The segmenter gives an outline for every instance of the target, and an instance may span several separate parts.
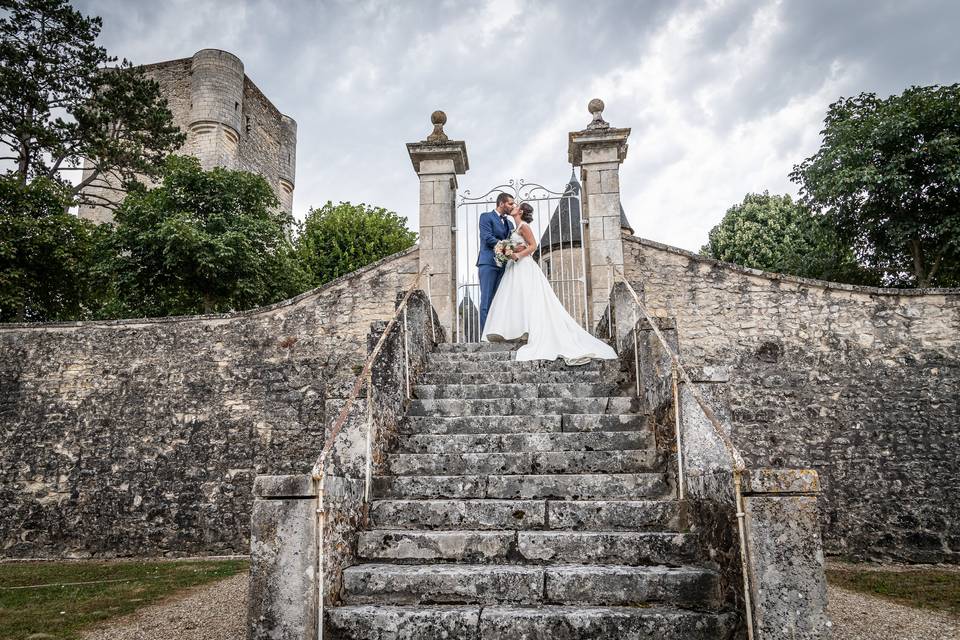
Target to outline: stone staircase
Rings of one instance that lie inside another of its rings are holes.
[[[641,412],[636,398],[620,395],[614,382],[617,364],[596,362],[573,368],[558,362],[513,363],[508,345],[444,345],[429,357],[427,371],[420,377],[397,448],[386,460],[387,475],[375,476],[367,530],[361,533],[357,553],[363,562],[344,570],[340,606],[326,609],[326,637],[348,640],[515,639],[729,639],[735,620],[720,603],[717,575],[698,559],[695,535],[687,531],[683,506],[675,497],[672,474],[657,451],[652,420]]]

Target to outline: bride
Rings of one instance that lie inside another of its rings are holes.
[[[617,359],[617,354],[610,346],[589,334],[570,316],[555,294],[551,285],[539,266],[529,256],[536,251],[537,241],[529,224],[533,219],[533,208],[526,202],[512,208],[511,214],[515,222],[515,229],[510,238],[515,242],[525,244],[527,248],[513,255],[513,261],[508,263],[491,305],[481,339],[492,342],[527,338],[527,343],[517,350],[516,361],[564,359],[568,365],[582,365],[593,359]]]

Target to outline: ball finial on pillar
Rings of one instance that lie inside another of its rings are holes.
[[[604,102],[598,98],[593,98],[588,104],[588,111],[592,114],[593,119],[587,128],[590,129],[604,129],[609,128],[610,125],[602,118],[602,113],[605,108]]]
[[[436,110],[431,115],[431,122],[434,126],[433,132],[427,137],[426,141],[428,142],[443,143],[449,141],[448,137],[443,130],[443,126],[447,121],[447,117],[444,111],[440,110]]]

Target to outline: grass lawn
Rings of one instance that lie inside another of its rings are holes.
[[[909,569],[901,571],[879,570],[867,568],[844,568],[827,568],[827,577],[830,584],[850,590],[882,597],[901,604],[914,607],[941,611],[960,616],[960,572],[931,569]]]
[[[33,634],[48,634],[40,637],[71,640],[79,637],[79,632],[107,619],[123,615],[143,606],[153,603],[182,589],[223,579],[247,570],[247,560],[202,560],[198,561],[91,561],[0,563],[0,640],[22,640]],[[63,583],[92,583],[66,585]]]

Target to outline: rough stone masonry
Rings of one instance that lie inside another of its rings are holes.
[[[248,553],[253,478],[259,473],[306,473],[322,445],[327,398],[354,377],[365,356],[369,323],[393,313],[395,296],[412,282],[418,262],[414,248],[282,303],[244,313],[196,317],[27,325],[0,325],[0,548],[6,557],[161,555]]]
[[[638,238],[624,239],[625,271],[628,279],[642,286],[645,303],[652,314],[675,319],[683,359],[688,365],[720,370],[731,412],[734,440],[750,467],[816,468],[824,489],[820,510],[826,552],[863,559],[886,558],[923,562],[957,562],[960,557],[960,449],[960,290],[876,289],[809,280],[738,267]]]

